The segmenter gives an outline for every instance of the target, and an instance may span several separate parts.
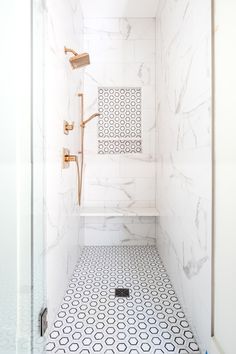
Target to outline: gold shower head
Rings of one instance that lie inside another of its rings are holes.
[[[90,64],[90,60],[89,55],[88,53],[83,53],[79,54],[77,53],[72,49],[70,49],[66,47],[64,47],[65,54],[67,54],[69,52],[73,53],[75,55],[68,59],[69,60],[71,64],[73,69],[76,69]]]

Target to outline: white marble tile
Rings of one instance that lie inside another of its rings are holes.
[[[137,176],[141,178],[151,178],[152,180],[155,178],[156,168],[155,161],[143,160],[136,158],[131,158],[133,157],[128,158],[125,157],[120,160],[119,167],[119,176],[123,178],[135,177]]]
[[[143,108],[142,111],[142,118],[143,122],[142,126],[142,130],[144,133],[148,133],[153,132],[155,133],[156,127],[156,115],[155,108],[153,107],[148,109],[147,108]]]
[[[106,177],[108,178],[103,178],[89,179],[87,192],[85,187],[85,195],[87,200],[94,198],[94,193],[96,193],[96,189],[99,189],[99,194],[103,193],[101,199],[105,201],[118,201],[122,200],[131,202],[134,200],[135,192],[135,180],[131,178],[126,178],[120,179],[116,178],[112,178]]]
[[[113,39],[132,40],[140,40],[144,39],[151,40],[155,39],[155,18],[149,19],[150,18],[145,19],[123,18],[115,18],[111,19],[99,18],[86,18],[84,21],[84,32],[86,37],[95,38],[105,39],[109,38]]]
[[[155,146],[156,138],[156,130],[153,129],[148,132],[143,131],[142,138],[142,144],[143,154],[146,160],[148,159],[150,160],[154,160],[155,162],[156,152]]]
[[[118,63],[133,63],[136,57],[135,46],[135,41],[125,41],[121,39],[116,40],[110,39],[99,39],[96,38],[92,39],[87,39],[85,43],[85,50],[88,51],[94,63],[114,63],[114,65]],[[139,59],[140,62],[146,59]],[[149,43],[148,41],[147,46],[148,48]],[[96,54],[99,53],[99,55]]]
[[[143,218],[131,217],[85,217],[84,230],[84,239],[85,245],[104,245],[108,246],[119,245],[154,245],[156,241],[155,234],[156,228],[155,221],[155,217],[147,217]]]
[[[119,162],[120,164],[120,156],[116,155],[115,156],[111,155],[93,155],[87,154],[85,160],[85,166],[84,173],[85,179],[90,178],[94,176],[96,176],[99,178],[107,178],[108,176],[111,178],[117,178],[118,176],[123,177],[135,177],[133,176],[126,176],[120,175]]]
[[[135,193],[137,197],[138,200],[149,201],[154,201],[156,200],[155,195],[153,192],[153,190],[155,187],[155,179],[145,178],[136,178],[135,183]]]
[[[115,207],[119,208],[117,209],[128,208],[134,209],[137,208],[155,208],[156,206],[155,202],[151,200],[146,201],[140,200],[136,200],[134,201],[116,201],[115,203]],[[105,201],[104,206],[109,208],[114,206],[114,201]]]
[[[142,108],[145,109],[155,109],[156,101],[156,92],[155,85],[153,85],[142,87],[142,96],[143,98],[142,103]]]
[[[68,60],[69,56],[64,54],[64,45],[79,51],[83,49],[82,27],[83,23],[82,14],[79,2],[71,1],[65,1],[45,0],[43,12],[44,20],[45,45],[44,58],[44,130],[45,140],[44,151],[46,163],[45,170],[45,196],[44,194],[46,219],[45,218],[46,247],[44,255],[46,260],[47,282],[47,306],[49,310],[49,327],[51,325],[79,254],[79,210],[77,202],[77,183],[76,168],[73,163],[68,170],[62,170],[62,147],[68,147],[72,153],[76,153],[79,148],[78,133],[78,98],[75,93],[83,90],[83,71],[73,71]],[[76,126],[74,131],[69,136],[63,135],[63,120],[75,121]]]
[[[141,62],[137,62],[130,64],[129,62],[128,64],[124,66],[124,75],[125,85],[129,86],[131,85],[144,87],[147,86],[151,86],[155,85],[155,63],[151,61],[139,61]]]
[[[210,338],[211,276],[211,131],[211,63],[210,59],[211,51],[211,2],[202,0],[198,2],[185,0],[180,2],[159,0],[156,31],[157,57],[156,75],[157,89],[157,165],[157,198],[160,215],[157,234],[157,244],[165,264],[175,285],[179,298],[189,318],[193,329],[199,341],[202,352],[206,352]]]
[[[84,27],[85,41],[87,37],[92,38],[111,38],[116,35],[117,36],[112,38],[114,39],[122,39],[122,36],[118,37],[120,33],[119,19],[117,18],[110,19],[98,18],[85,18],[84,21]]]
[[[148,0],[144,2],[141,0],[121,0],[117,2],[116,0],[101,0],[98,2],[94,2],[94,0],[81,0],[82,9],[85,18],[112,18],[116,17],[121,18],[144,18],[144,19],[148,18],[152,18],[155,16],[158,3],[158,1],[154,0]]]
[[[85,45],[87,50],[91,52],[91,64],[87,69],[85,75],[85,111],[86,117],[98,110],[97,92],[98,86],[119,87],[142,87],[142,111],[143,149],[142,154],[113,155],[111,159],[104,155],[97,155],[97,123],[95,119],[86,129],[85,155],[85,173],[83,195],[83,205],[91,206],[94,201],[94,206],[127,206],[135,204],[147,206],[153,202],[153,197],[150,202],[147,197],[140,199],[140,193],[136,193],[135,179],[144,177],[149,179],[149,184],[153,189],[151,194],[155,196],[155,173],[154,168],[155,152],[155,77],[155,19],[139,19],[119,18],[109,19],[94,18],[85,20]],[[127,183],[127,179],[132,181]]]
[[[104,203],[104,199],[105,189],[103,185],[99,184],[99,180],[91,178],[87,178],[86,184],[85,182],[83,185],[83,194],[82,199],[83,197],[83,201],[82,205],[86,205],[88,203],[86,202],[96,201]]]
[[[140,39],[134,41],[134,55],[135,61],[140,62],[150,61],[155,62],[156,50],[155,45],[156,47],[155,39],[143,40],[144,39],[140,40]]]

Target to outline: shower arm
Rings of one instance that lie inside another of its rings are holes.
[[[79,54],[72,49],[65,47],[64,48],[65,55],[66,54],[69,52],[74,54],[75,56]]]
[[[86,124],[90,121],[96,117],[102,115],[98,113],[95,113],[91,115],[88,119],[84,120],[82,120],[80,124],[81,128],[85,128]]]

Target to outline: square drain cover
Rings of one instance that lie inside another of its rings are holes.
[[[116,288],[115,291],[115,297],[129,297],[129,289],[125,288]]]

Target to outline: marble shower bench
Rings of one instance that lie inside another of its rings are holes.
[[[84,240],[83,244],[86,246],[116,246],[121,245],[125,246],[136,245],[156,245],[156,225],[159,214],[158,210],[155,208],[131,208],[99,207],[83,207],[80,212],[81,220],[81,234]]]
[[[135,217],[135,216],[139,217],[146,216],[154,217],[159,216],[159,211],[155,208],[126,208],[102,207],[86,207],[81,209],[81,211],[80,216],[91,217],[95,216],[108,217],[117,217],[124,216],[122,217],[128,216]]]

